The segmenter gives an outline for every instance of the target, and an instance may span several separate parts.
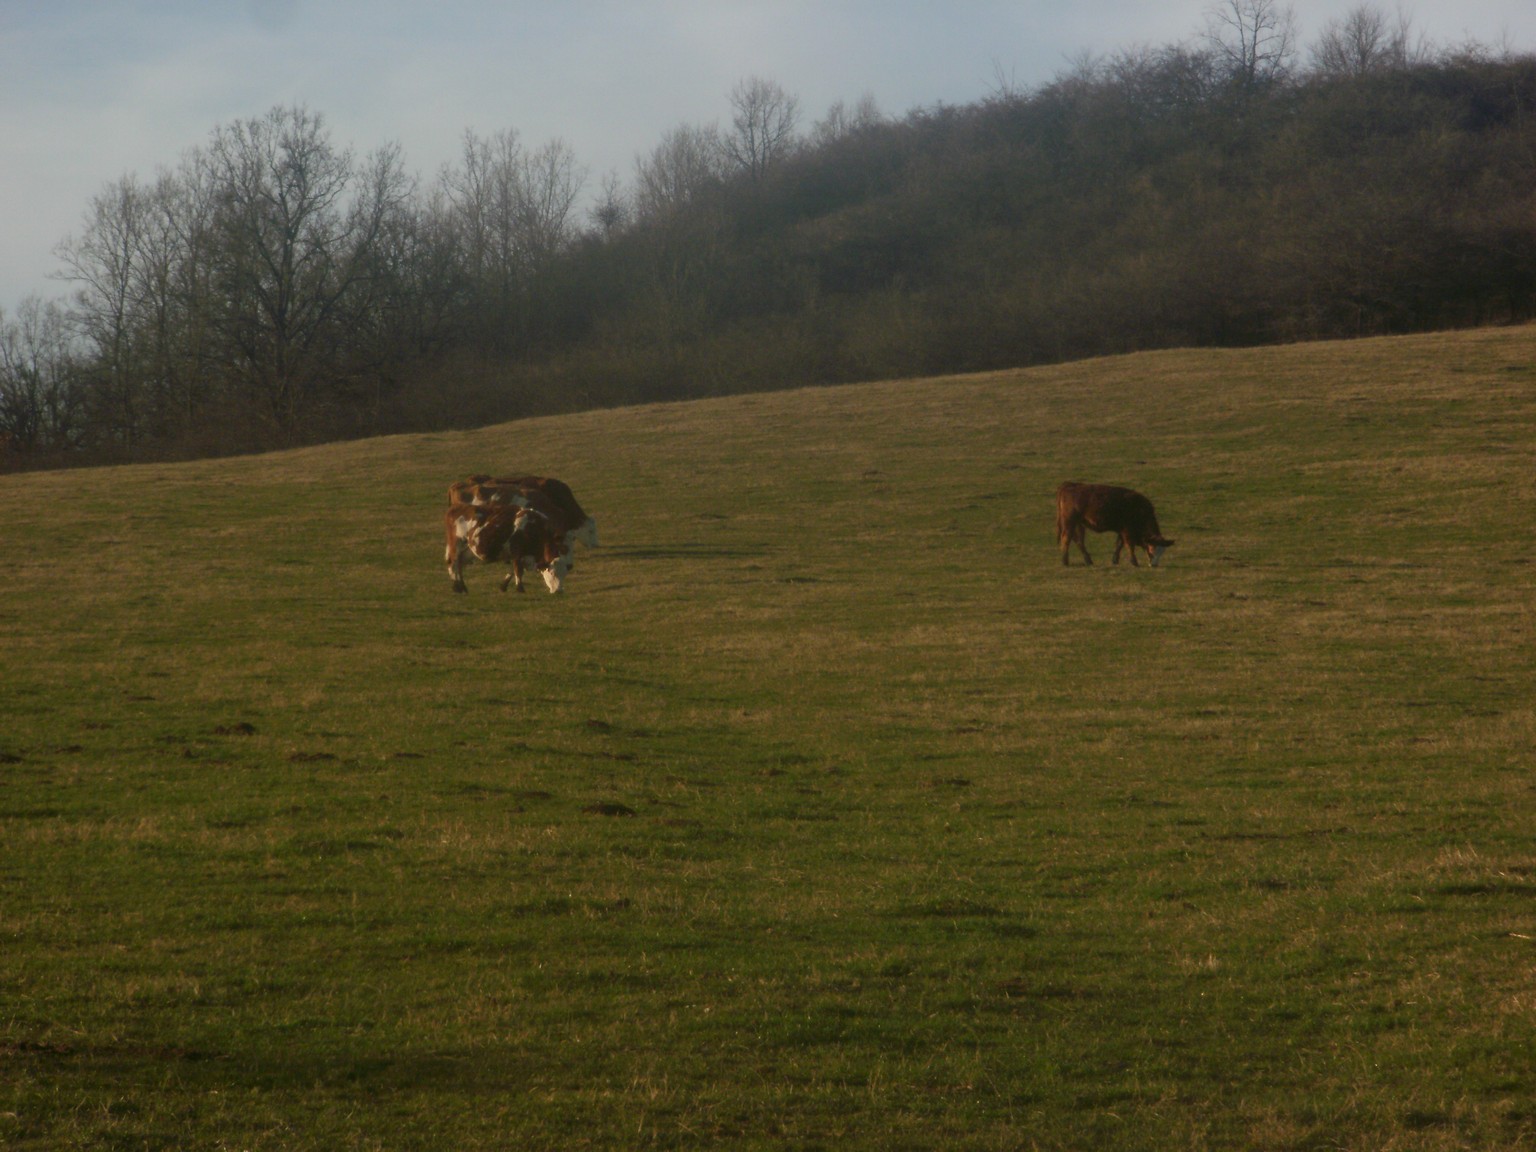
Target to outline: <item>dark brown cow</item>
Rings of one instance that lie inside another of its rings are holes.
[[[561,591],[563,577],[569,570],[569,545],[556,523],[556,511],[551,503],[536,494],[528,507],[508,504],[475,505],[456,502],[445,515],[445,560],[455,592],[466,592],[461,566],[466,559],[490,563],[505,560],[510,568],[500,587],[503,592],[514,583],[519,592],[523,591],[522,575],[525,562],[533,561],[551,594]]]
[[[1071,544],[1076,542],[1086,564],[1093,564],[1085,545],[1085,530],[1116,533],[1117,540],[1112,562],[1119,564],[1122,550],[1128,548],[1132,565],[1137,565],[1136,551],[1138,547],[1146,551],[1150,565],[1156,567],[1164,551],[1176,542],[1161,535],[1153,506],[1145,495],[1125,487],[1068,481],[1057,489],[1057,531],[1063,565],[1068,565]]]

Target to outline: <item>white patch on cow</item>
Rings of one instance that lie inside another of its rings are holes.
[[[597,528],[595,519],[589,516],[583,524],[571,534],[574,539],[578,540],[589,547],[599,547]]]
[[[1166,545],[1155,546],[1149,557],[1149,562],[1152,567],[1157,567],[1160,559],[1167,547]]]

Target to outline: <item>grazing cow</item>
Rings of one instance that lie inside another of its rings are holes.
[[[1128,548],[1132,565],[1137,565],[1136,551],[1138,547],[1146,551],[1150,565],[1156,567],[1164,551],[1176,542],[1161,535],[1153,506],[1145,496],[1129,488],[1068,481],[1057,489],[1057,531],[1063,565],[1069,565],[1070,544],[1076,542],[1086,564],[1093,564],[1085,545],[1085,528],[1101,533],[1112,532],[1118,536],[1112,562],[1119,564],[1122,550]]]
[[[561,590],[563,577],[569,570],[569,545],[548,512],[553,510],[505,504],[477,505],[458,503],[450,506],[445,517],[445,559],[455,592],[466,592],[461,566],[466,559],[490,563],[505,560],[510,569],[499,589],[504,592],[510,584],[523,591],[522,574],[525,563],[531,560],[538,569],[549,591],[556,594]]]
[[[571,538],[591,547],[599,546],[596,521],[584,511],[568,485],[556,478],[528,476],[494,478],[484,474],[475,474],[450,486],[449,503],[496,504],[513,504],[525,506],[529,492],[539,492],[549,499],[559,511],[564,530]]]

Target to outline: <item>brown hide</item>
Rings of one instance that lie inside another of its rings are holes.
[[[494,487],[514,489],[526,493],[533,491],[540,492],[561,510],[568,528],[575,528],[585,523],[589,517],[577,500],[571,488],[561,480],[552,477],[523,476],[507,478],[496,478],[490,482]]]
[[[450,506],[457,503],[480,505],[520,503],[521,490],[516,487],[501,484],[488,475],[478,474],[466,478],[451,485],[448,492]]]
[[[1085,545],[1085,531],[1112,532],[1118,537],[1112,561],[1118,565],[1122,550],[1129,548],[1131,564],[1137,565],[1136,550],[1140,548],[1146,551],[1150,565],[1156,566],[1162,550],[1175,543],[1161,535],[1154,509],[1149,499],[1140,493],[1126,487],[1068,481],[1057,489],[1057,532],[1063,565],[1069,564],[1070,547],[1075,541],[1087,565],[1093,563]]]

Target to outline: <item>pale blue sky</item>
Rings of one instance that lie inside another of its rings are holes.
[[[64,297],[54,247],[78,228],[92,196],[127,173],[149,180],[227,122],[261,115],[278,104],[303,104],[325,116],[334,142],[363,154],[385,143],[400,143],[408,166],[428,180],[457,158],[466,129],[485,135],[512,127],[532,146],[561,137],[591,174],[590,186],[609,170],[629,181],[636,154],[650,150],[670,127],[728,120],[728,91],[751,74],[774,80],[800,99],[806,126],[833,104],[871,94],[888,115],[938,103],[967,103],[985,96],[1003,76],[1025,89],[1046,82],[1080,53],[1185,41],[1200,32],[1209,0],[500,0],[0,0],[0,310],[9,316],[24,296]],[[1536,51],[1536,0],[1390,0],[1376,6],[1408,14],[1416,29],[1440,44],[1468,39]],[[1293,0],[1303,44],[1358,0]]]

